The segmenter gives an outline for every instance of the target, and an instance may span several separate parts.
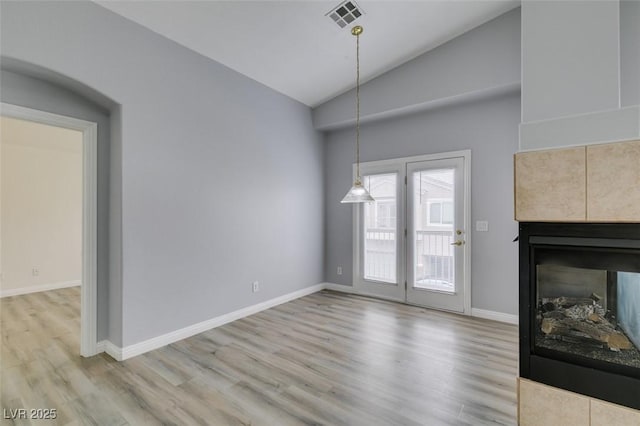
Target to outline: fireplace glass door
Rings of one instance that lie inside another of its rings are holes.
[[[536,303],[534,325],[534,352],[613,372],[624,372],[634,376],[640,376],[640,252],[636,249],[562,245],[556,246],[544,245],[538,246],[534,252],[534,269],[536,288]]]

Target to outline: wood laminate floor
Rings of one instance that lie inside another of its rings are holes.
[[[148,424],[273,425],[325,424],[330,425],[453,425],[516,424],[517,327],[509,325],[350,295],[324,291],[276,307],[120,363],[103,354],[87,359],[79,357],[79,287],[1,299],[1,386],[2,424],[51,424],[144,425]],[[8,409],[56,408],[56,421],[6,420]]]

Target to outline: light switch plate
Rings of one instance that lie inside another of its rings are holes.
[[[481,232],[487,232],[488,230],[489,225],[488,221],[476,221],[476,231]]]

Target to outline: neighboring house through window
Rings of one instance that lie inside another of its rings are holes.
[[[453,223],[454,212],[453,203],[451,200],[434,200],[429,202],[427,223],[430,225],[443,226],[452,225]]]

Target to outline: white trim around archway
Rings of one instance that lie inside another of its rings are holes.
[[[0,112],[2,116],[21,119],[44,124],[76,130],[82,132],[83,138],[83,192],[82,237],[82,265],[80,354],[86,357],[98,354],[97,343],[97,123],[6,103],[0,103]]]

